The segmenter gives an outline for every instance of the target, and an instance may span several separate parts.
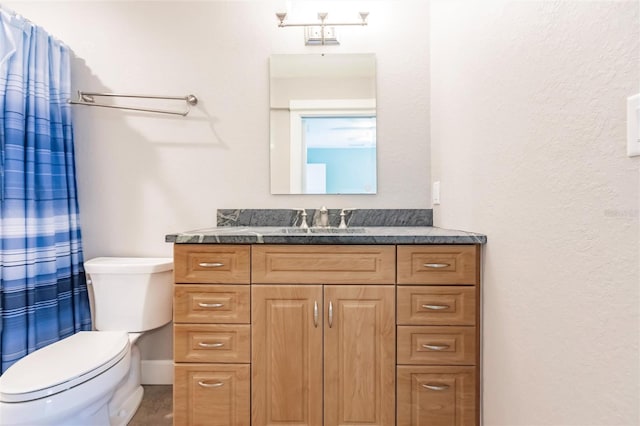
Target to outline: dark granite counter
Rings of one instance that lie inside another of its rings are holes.
[[[165,241],[182,244],[192,243],[207,244],[485,244],[487,240],[485,235],[463,231],[444,229],[431,226],[355,227],[342,230],[335,228],[326,229],[316,228],[304,229],[289,227],[234,227],[216,227],[167,235]]]
[[[348,229],[339,229],[341,209],[328,209],[329,228],[312,227],[319,210],[306,209],[308,229],[299,228],[303,218],[300,211],[289,209],[219,209],[217,213],[217,227],[208,228],[166,235],[165,241],[180,244],[362,244],[485,244],[487,240],[485,235],[470,232],[433,227],[433,213],[431,209],[361,209],[345,211],[344,216]]]

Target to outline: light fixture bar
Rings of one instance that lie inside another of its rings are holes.
[[[318,13],[319,25],[317,22],[311,23],[286,23],[284,22],[286,18],[287,14],[286,12],[275,13],[277,17],[279,21],[278,27],[288,27],[311,26],[364,26],[368,25],[367,18],[370,12],[361,12],[359,13],[361,20],[360,22],[353,22],[331,23],[325,21],[329,13],[323,12]]]
[[[359,12],[361,22],[352,22],[326,23],[328,12],[319,12],[317,16],[321,23],[285,23],[287,12],[275,13],[279,21],[278,27],[305,27],[305,41],[306,45],[325,45],[330,44],[335,45],[339,44],[336,35],[335,26],[368,26],[367,19],[369,12]],[[319,38],[317,36],[319,32]]]

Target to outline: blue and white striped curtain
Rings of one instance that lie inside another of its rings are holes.
[[[39,27],[20,17],[0,10],[0,236],[0,374],[25,355],[79,331],[92,329],[85,276],[82,265],[83,260],[76,188],[74,154],[70,105],[66,102],[70,97],[70,50]]]

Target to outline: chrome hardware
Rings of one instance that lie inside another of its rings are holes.
[[[199,263],[199,266],[205,268],[216,268],[224,266],[224,263],[214,262],[203,262]]]
[[[338,227],[340,229],[347,229],[347,225],[345,221],[346,212],[350,211],[354,211],[357,209],[353,208],[345,208],[347,209],[342,209],[340,213],[340,223]]]
[[[329,303],[328,312],[328,321],[330,329],[332,327],[333,319],[333,308],[331,300]]]
[[[305,45],[338,45],[339,43],[335,35],[335,26],[368,26],[367,19],[369,12],[359,12],[360,22],[348,22],[328,23],[326,20],[328,16],[328,12],[318,12],[317,17],[320,23],[284,23],[287,16],[287,12],[277,12],[276,16],[279,22],[277,27],[305,27]],[[319,32],[319,37],[314,33]]]
[[[329,225],[328,209],[324,206],[322,206],[321,209],[317,210],[314,215],[314,221],[313,223],[315,227],[327,228]]]
[[[197,97],[195,95],[191,94],[184,96],[168,96],[146,95],[104,93],[86,92],[78,91],[78,100],[75,101],[71,100],[68,101],[69,104],[74,104],[128,110],[149,112],[175,115],[186,116],[190,111],[191,106],[197,105],[198,101]],[[103,97],[135,98],[150,99],[175,100],[186,101],[186,110],[178,111],[150,108],[144,108],[132,106],[123,106],[98,103],[95,102],[95,97]]]
[[[223,347],[224,345],[224,343],[217,343],[219,342],[213,343],[200,342],[199,341],[198,346],[205,348],[216,348]]]
[[[423,344],[422,347],[426,349],[437,351],[441,351],[449,348],[451,346],[447,345],[439,345]]]
[[[200,302],[199,304],[198,302],[198,306],[204,308],[219,308],[224,306],[224,304],[220,303],[204,303]]]
[[[216,382],[212,383],[204,381],[198,381],[198,385],[202,387],[211,388],[220,387],[224,385],[224,383],[222,382]]]
[[[447,305],[439,305],[423,304],[422,307],[423,309],[436,310],[440,310],[447,309],[451,306]]]
[[[451,266],[450,264],[446,263],[426,263],[422,265],[427,268],[435,268],[433,269],[445,268]]]
[[[422,384],[422,388],[423,387],[427,389],[437,391],[441,391],[449,389],[449,385],[444,384],[440,385],[436,384]]]
[[[299,228],[303,229],[307,229],[309,228],[306,220],[307,216],[306,210],[301,208],[293,209],[295,211],[296,211],[300,212],[301,222],[299,226]]]
[[[318,305],[317,301],[314,301],[314,311],[313,315],[314,321],[314,325],[317,329],[318,325],[319,313],[318,309]]]

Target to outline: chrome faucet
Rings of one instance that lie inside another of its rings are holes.
[[[314,226],[318,227],[325,228],[329,227],[329,222],[328,209],[324,206],[322,206],[320,210],[318,210],[314,216]]]

